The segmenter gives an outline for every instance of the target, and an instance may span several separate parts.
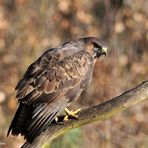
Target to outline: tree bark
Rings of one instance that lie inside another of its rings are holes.
[[[70,130],[81,126],[84,125],[95,122],[96,121],[102,121],[109,118],[118,113],[121,112],[126,109],[133,106],[134,105],[141,102],[142,101],[148,99],[148,81],[143,82],[143,83],[128,91],[123,93],[123,94],[101,104],[83,110],[78,113],[78,120],[73,119],[69,119],[71,120],[65,122],[61,125],[54,124],[49,126],[46,130],[33,141],[34,142],[30,144],[26,142],[22,147],[25,148],[43,148],[49,145],[51,141],[59,136],[64,133]]]

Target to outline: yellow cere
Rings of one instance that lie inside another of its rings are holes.
[[[103,47],[102,49],[106,54],[108,50],[108,48],[107,47]]]

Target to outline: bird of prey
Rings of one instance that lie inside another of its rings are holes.
[[[8,130],[8,136],[10,132],[15,136],[19,134],[23,135],[27,141],[31,143],[40,133],[44,131],[55,118],[59,112],[63,111],[64,109],[68,112],[66,108],[70,103],[78,98],[83,90],[87,87],[90,82],[92,78],[93,69],[96,61],[101,55],[106,55],[107,49],[105,45],[99,41],[99,39],[95,37],[85,37],[81,38],[67,42],[55,48],[49,49],[34,62],[28,68],[23,77],[19,82],[16,87],[16,97],[18,100],[19,106]]]

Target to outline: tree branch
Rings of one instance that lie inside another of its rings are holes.
[[[64,124],[60,125],[55,124],[51,125],[40,135],[34,140],[32,144],[30,144],[26,142],[23,146],[23,148],[38,148],[42,147],[43,148],[48,145],[54,139],[64,133],[74,128],[80,127],[80,126],[84,125],[97,121],[101,121],[107,119],[120,112],[142,101],[148,99],[148,81],[147,81],[145,82],[144,82],[138,86],[124,93],[123,94],[112,99],[103,103],[87,109],[85,109],[79,112],[78,116],[79,116],[78,120],[72,119],[71,119],[68,121],[64,122]]]

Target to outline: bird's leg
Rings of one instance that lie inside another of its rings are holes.
[[[68,119],[68,117],[72,117],[76,119],[78,118],[78,117],[77,113],[81,111],[81,109],[78,109],[74,111],[73,110],[71,111],[66,108],[64,109],[67,115],[64,117],[64,121],[67,121]]]

